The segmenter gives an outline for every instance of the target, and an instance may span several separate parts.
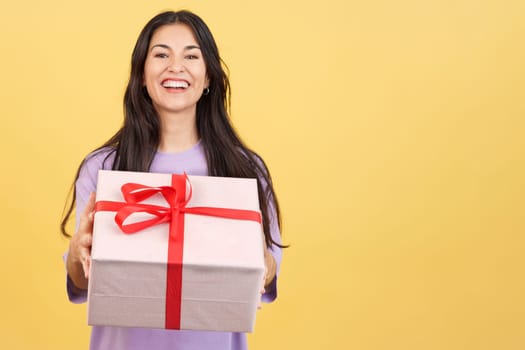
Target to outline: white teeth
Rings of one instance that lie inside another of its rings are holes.
[[[187,82],[183,81],[168,80],[163,83],[164,88],[165,87],[170,88],[188,88],[189,84]]]

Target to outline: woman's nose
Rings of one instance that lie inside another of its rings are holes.
[[[183,61],[179,59],[173,59],[170,63],[168,69],[173,72],[182,72],[184,69]]]

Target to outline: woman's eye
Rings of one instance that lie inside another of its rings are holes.
[[[167,58],[168,56],[167,54],[163,53],[158,53],[154,55],[154,57],[161,58]]]
[[[193,60],[194,59],[198,59],[199,57],[195,55],[187,55],[186,58],[187,59]]]

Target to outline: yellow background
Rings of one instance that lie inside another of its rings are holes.
[[[142,26],[160,10],[187,8],[200,14],[208,23],[231,70],[233,93],[233,121],[248,144],[261,153],[271,168],[283,209],[285,242],[293,244],[284,256],[278,301],[260,310],[255,333],[249,336],[251,349],[525,349],[524,213],[525,205],[525,2],[480,0],[264,1],[30,1],[3,1],[0,6],[0,99],[1,131],[0,339],[3,349],[84,349],[88,344],[85,308],[66,301],[62,255],[69,243],[59,235],[58,224],[66,195],[80,159],[114,133],[122,121],[122,97],[128,73],[131,50]]]

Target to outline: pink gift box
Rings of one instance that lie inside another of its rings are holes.
[[[170,217],[166,222],[141,229],[128,235],[116,224],[116,211],[97,211],[94,219],[92,257],[88,293],[88,323],[92,325],[222,331],[253,332],[256,312],[264,277],[264,244],[260,222],[248,219],[236,219],[190,213],[176,214],[161,194],[158,193],[144,200],[140,200],[138,206],[162,206]],[[191,197],[182,211],[197,207],[239,209],[259,215],[257,184],[255,179],[188,176],[182,181],[186,191],[185,198]],[[172,187],[172,174],[144,173],[100,170],[96,197],[97,205],[110,201],[126,206],[121,189],[124,184],[133,183],[153,187]],[[181,241],[181,236],[173,235],[174,230],[180,223],[172,221],[171,216],[183,216],[182,243],[180,250],[182,265],[168,268],[168,254],[171,260],[175,240]],[[125,219],[124,224],[132,224],[158,217],[138,211]],[[180,286],[179,292],[172,292],[173,280],[178,279],[174,286]],[[128,207],[135,211],[137,204],[129,203]]]

